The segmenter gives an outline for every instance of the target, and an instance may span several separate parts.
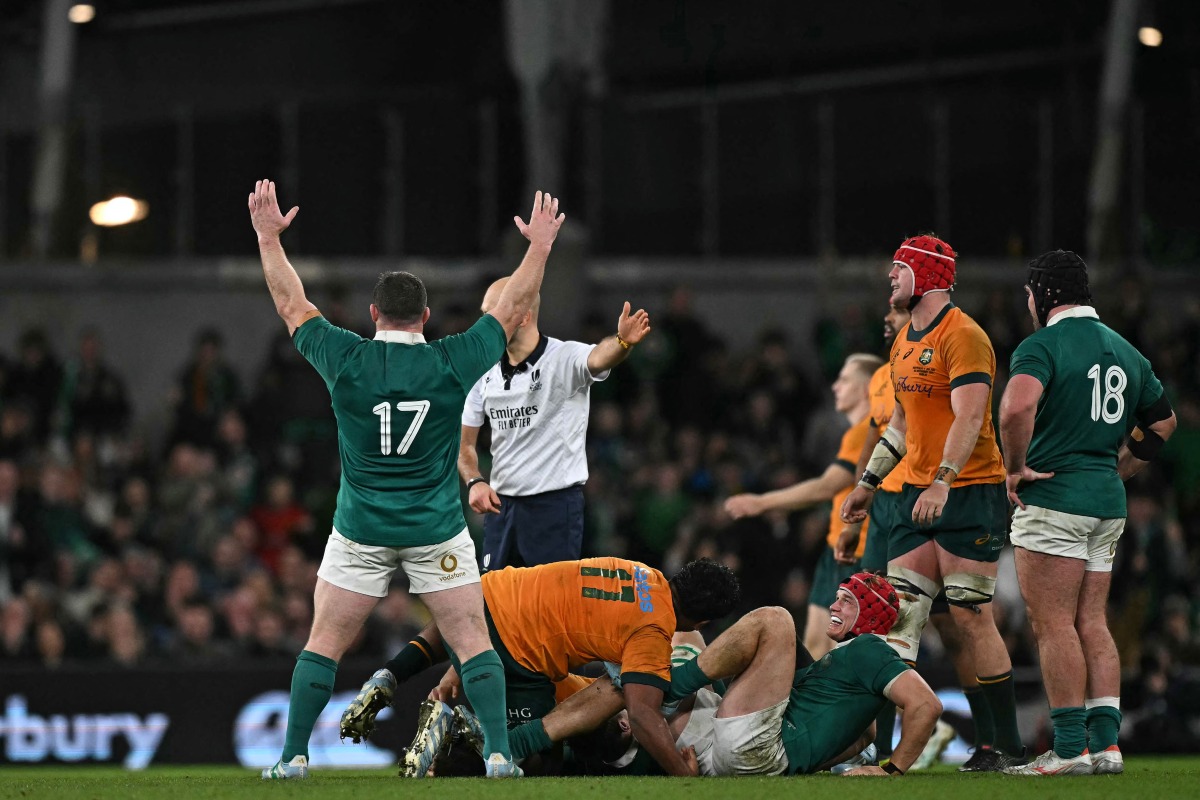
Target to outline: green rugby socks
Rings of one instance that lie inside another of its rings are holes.
[[[1117,745],[1122,716],[1118,697],[1089,698],[1085,702],[1088,746],[1091,753],[1098,753]]]
[[[1081,755],[1088,746],[1085,707],[1068,707],[1052,708],[1050,712],[1054,733],[1053,751],[1061,758],[1066,759],[1075,758]]]
[[[538,719],[518,726],[509,731],[509,741],[511,746],[513,759],[521,759],[538,752],[551,748],[553,743],[547,734],[542,720]]]
[[[308,756],[308,743],[315,723],[331,697],[337,669],[337,661],[305,650],[298,656],[291,684],[289,710],[282,761],[287,763],[296,755]]]
[[[671,685],[665,699],[668,702],[674,702],[694,693],[700,689],[712,683],[712,679],[706,675],[699,666],[698,659],[688,659],[680,665],[671,667]]]
[[[500,753],[507,759],[512,759],[507,728],[506,684],[502,662],[494,650],[487,650],[462,664],[460,675],[465,693],[484,731],[485,739],[485,758],[493,753]]]

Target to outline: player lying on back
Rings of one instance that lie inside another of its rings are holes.
[[[794,624],[788,611],[779,607],[758,609],[727,630],[696,658],[672,669],[671,699],[697,692],[696,703],[676,743],[695,748],[702,773],[714,775],[757,775],[806,774],[826,769],[860,751],[873,736],[873,719],[889,699],[903,712],[902,736],[887,766],[861,766],[845,775],[902,775],[920,755],[942,710],[941,702],[917,672],[906,665],[884,639],[897,620],[899,603],[895,590],[882,576],[857,572],[842,583],[830,608],[831,620],[826,633],[837,644],[817,662],[797,670]],[[719,698],[704,686],[723,680],[732,681]]]

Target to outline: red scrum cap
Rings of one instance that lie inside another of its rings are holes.
[[[841,583],[841,587],[850,592],[857,602],[859,613],[850,631],[850,635],[869,633],[885,635],[891,630],[897,619],[899,610],[899,602],[897,593],[890,583],[883,577],[872,573],[860,572],[852,575]]]
[[[931,235],[920,235],[905,240],[893,256],[893,263],[907,267],[913,272],[914,278],[913,300],[933,291],[947,291],[953,288],[955,280],[955,260],[957,253],[945,242]]]

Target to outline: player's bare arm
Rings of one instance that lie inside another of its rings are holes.
[[[760,494],[738,494],[727,499],[724,506],[727,513],[734,519],[750,516],[757,516],[770,511],[781,510],[790,511],[806,508],[832,499],[839,492],[854,484],[855,476],[841,464],[831,464],[822,475],[782,489]]]
[[[1009,502],[1021,508],[1025,508],[1016,491],[1020,483],[1053,477],[1053,473],[1038,473],[1027,466],[1026,459],[1033,432],[1037,406],[1044,390],[1041,382],[1031,375],[1019,374],[1011,378],[1001,400],[1000,409],[1000,433],[1006,471],[1006,486]]]
[[[861,479],[845,500],[840,511],[842,521],[848,523],[861,523],[866,519],[876,488],[865,486]],[[888,427],[896,433],[902,442],[907,430],[906,419],[902,404],[897,399]],[[873,459],[882,435],[872,432],[868,432],[868,443],[873,439],[874,443],[864,462],[861,456],[856,474],[860,477],[864,474],[869,463]],[[887,475],[879,475],[880,480]],[[863,453],[867,453],[866,446]]]
[[[507,337],[511,338],[532,305],[539,292],[549,254],[558,232],[566,217],[559,213],[559,200],[539,190],[535,195],[534,203],[529,222],[522,221],[519,216],[513,218],[517,228],[530,243],[524,258],[505,286],[496,304],[486,312],[499,321],[503,327]]]
[[[990,385],[986,383],[970,383],[951,390],[951,405],[955,418],[948,432],[943,450],[942,463],[932,484],[919,495],[912,512],[912,519],[919,525],[930,525],[940,517],[947,501],[950,487],[975,447],[983,422],[990,393]]]
[[[280,236],[290,225],[298,213],[298,206],[294,207],[285,215],[280,211],[274,182],[264,179],[256,182],[255,190],[249,194],[248,203],[252,224],[258,237],[258,244],[266,282],[278,313],[287,325],[290,335],[309,318],[320,315],[318,309],[306,298],[302,283],[288,259],[281,243]]]
[[[594,376],[613,368],[625,360],[631,354],[633,346],[641,342],[651,330],[649,315],[644,309],[639,309],[631,315],[631,306],[629,302],[625,302],[617,323],[617,331],[614,336],[606,337],[592,349],[587,361],[589,372]]]
[[[471,482],[478,478],[483,478],[479,466],[477,445],[480,428],[464,425],[461,429],[458,468],[460,476],[465,484],[471,484],[468,493],[468,501],[471,508],[478,513],[499,513],[500,507],[499,497],[486,480]]]
[[[885,776],[905,773],[912,766],[927,743],[942,712],[943,708],[935,693],[915,670],[907,670],[893,681],[886,691],[887,698],[894,703],[901,714],[901,736],[889,761],[900,773],[890,773],[879,767],[861,767],[845,774],[851,776]]]
[[[673,736],[660,711],[663,699],[663,690],[647,685],[626,683],[622,689],[630,719],[630,724],[634,737],[669,775],[687,777],[699,774],[693,751],[689,760],[684,753],[676,750]]]

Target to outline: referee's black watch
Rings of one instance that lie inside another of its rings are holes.
[[[477,476],[469,480],[466,485],[466,490],[469,492],[472,487],[477,483],[489,483],[487,479],[481,476]]]

